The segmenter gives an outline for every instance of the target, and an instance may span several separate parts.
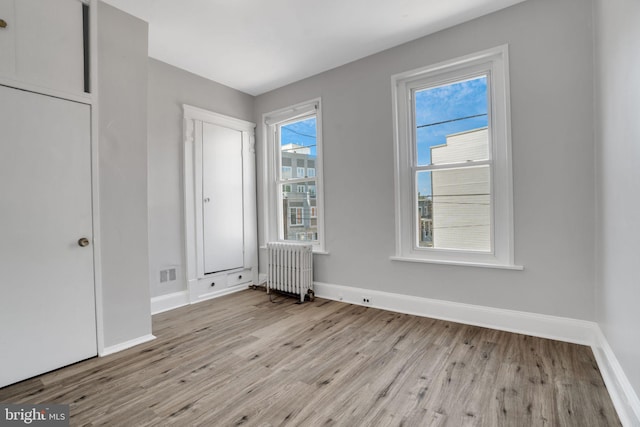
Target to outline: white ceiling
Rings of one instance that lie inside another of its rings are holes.
[[[258,0],[105,0],[104,1],[149,23],[149,56],[252,95],[257,95],[403,43],[523,1],[518,0]]]

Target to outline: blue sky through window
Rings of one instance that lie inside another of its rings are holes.
[[[294,144],[300,146],[308,147],[310,156],[311,155],[314,159],[316,155],[316,120],[315,116],[310,118],[298,121],[281,126],[281,146],[285,146],[290,144]]]
[[[415,109],[417,161],[418,166],[431,165],[431,147],[446,144],[446,136],[475,129],[486,127],[488,122],[487,76],[481,76],[470,79],[432,88],[421,90],[415,92]],[[431,173],[419,173],[418,178],[418,190],[421,195],[431,195]]]

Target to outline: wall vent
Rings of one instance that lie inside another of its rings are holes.
[[[174,267],[172,268],[165,269],[160,271],[160,283],[162,283],[174,281],[177,279],[177,268]]]

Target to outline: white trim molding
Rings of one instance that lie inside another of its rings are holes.
[[[155,335],[149,334],[144,336],[143,336],[130,340],[111,346],[104,348],[99,354],[100,357],[104,357],[133,347],[156,339]]]
[[[595,323],[586,321],[554,316],[454,302],[426,298],[324,283],[314,282],[314,288],[316,296],[324,298],[414,315],[432,318],[545,338],[564,341],[584,345],[592,345]],[[365,295],[368,299],[369,303],[362,302]]]
[[[180,291],[169,294],[159,296],[151,298],[151,314],[154,315],[189,305],[192,305],[204,301],[248,289],[249,285],[244,283],[243,285],[233,286],[221,289],[217,291],[205,294],[199,295],[194,292],[191,296],[188,290]]]
[[[314,289],[317,297],[408,314],[438,319],[561,341],[590,346],[593,352],[607,389],[623,426],[640,426],[640,401],[600,328],[596,322],[511,310],[404,295],[367,289],[318,282],[314,282]]]
[[[218,298],[230,294],[245,290],[249,288],[249,284],[241,284],[243,285],[234,286],[226,288],[213,292],[199,295],[195,294],[191,294],[191,300],[190,304],[194,304],[208,300]]]
[[[174,293],[158,296],[151,298],[151,314],[153,315],[178,308],[190,304],[188,290],[183,291],[175,292]]]
[[[640,426],[640,400],[637,394],[634,390],[609,344],[599,326],[596,324],[594,332],[594,341],[592,344],[592,349],[602,376],[621,422],[623,426]]]

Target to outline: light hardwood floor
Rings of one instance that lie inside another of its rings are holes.
[[[144,425],[212,426],[327,426],[614,426],[620,424],[589,347],[318,299],[301,305],[283,297],[273,304],[262,290],[249,290],[153,316],[156,340],[107,357],[92,359],[1,389],[1,403],[70,403],[71,425],[139,426]]]

